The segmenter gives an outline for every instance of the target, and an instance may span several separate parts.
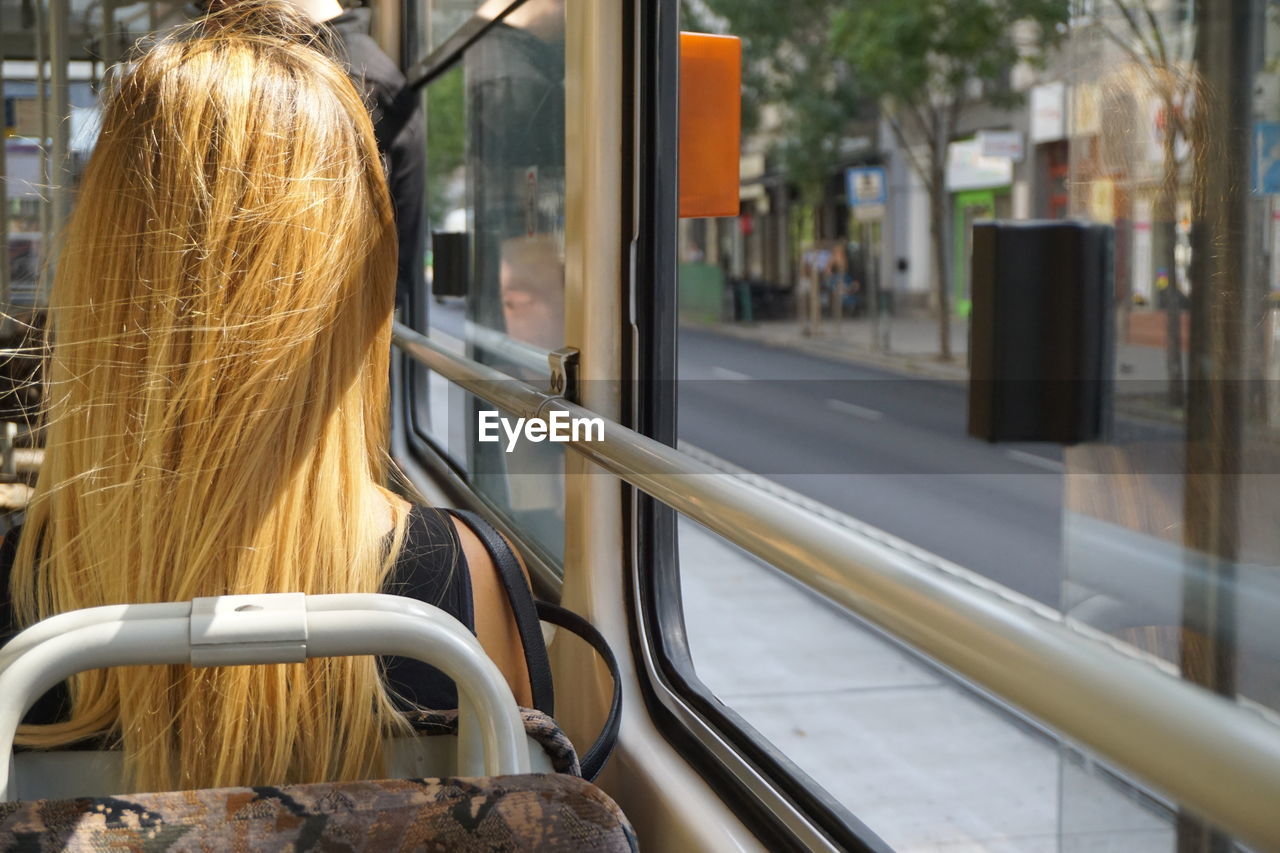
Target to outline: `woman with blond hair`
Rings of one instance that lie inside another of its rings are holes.
[[[440,605],[473,627],[524,705],[531,704],[524,626],[518,631],[489,551],[468,525],[442,512],[410,506],[386,489],[387,377],[397,244],[391,207],[369,117],[343,69],[323,52],[317,28],[280,0],[246,0],[162,39],[119,74],[107,96],[101,132],[67,229],[51,295],[45,460],[23,526],[7,537],[0,567],[0,627],[20,628],[56,613],[98,605],[171,601],[226,594],[393,592]],[[120,745],[133,791],[376,777],[384,737],[405,727],[401,711],[414,706],[456,707],[452,685],[434,670],[405,661],[339,657],[292,665],[229,668],[137,667],[80,673],[32,709],[18,741],[32,748],[86,743]]]

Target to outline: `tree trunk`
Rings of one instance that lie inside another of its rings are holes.
[[[805,302],[802,307],[804,318],[803,333],[808,336],[815,336],[821,334],[820,292],[820,277],[815,269],[806,267],[804,260],[805,247],[811,245],[816,229],[816,208],[806,195],[802,195],[800,202],[795,208],[797,214],[794,221],[792,245],[796,252],[795,262],[798,273],[796,280],[806,282]]]
[[[1163,175],[1153,212],[1156,225],[1157,269],[1165,268],[1168,278],[1168,285],[1163,294],[1167,319],[1166,366],[1168,381],[1168,404],[1175,408],[1181,408],[1185,403],[1182,337],[1182,294],[1178,284],[1176,257],[1177,233],[1177,201],[1180,172],[1176,148],[1176,132],[1173,125],[1174,104],[1167,100],[1164,105],[1167,117],[1163,141]]]
[[[945,144],[940,153],[936,144],[932,150],[931,177],[928,188],[930,197],[930,229],[934,260],[934,278],[939,314],[939,360],[952,361],[952,352],[950,334],[951,309],[950,294],[950,274],[947,246],[948,232],[947,225],[948,221],[946,205],[947,197],[945,182]]]

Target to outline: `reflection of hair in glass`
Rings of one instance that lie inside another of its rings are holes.
[[[112,603],[174,601],[221,594],[276,592],[376,592],[393,560],[405,522],[396,518],[395,548],[386,548],[386,518],[372,509],[384,478],[386,382],[396,259],[392,214],[369,117],[342,68],[311,46],[315,28],[280,0],[245,0],[163,39],[114,82],[51,294],[52,341],[46,455],[20,544],[10,589],[22,624],[65,610]],[[22,743],[59,745],[104,732],[120,738],[133,791],[366,777],[379,771],[381,734],[399,722],[370,658],[345,658],[284,666],[199,669],[136,667],[82,673],[71,680],[71,717],[53,726],[23,727]]]

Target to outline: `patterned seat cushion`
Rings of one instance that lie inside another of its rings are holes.
[[[608,795],[581,779],[559,773],[514,776],[376,781],[206,790],[55,801],[51,800],[0,804],[0,850],[43,851],[207,851],[409,851],[636,851],[635,833]]]
[[[573,744],[553,719],[541,711],[521,707],[520,711],[526,734],[540,745],[549,758],[552,767],[556,772],[577,776],[582,775],[578,757]],[[455,735],[457,731],[458,710],[422,710],[406,714],[407,718],[419,735]]]

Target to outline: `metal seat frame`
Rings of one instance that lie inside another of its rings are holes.
[[[459,690],[458,769],[465,775],[492,776],[530,773],[530,755],[518,707],[503,675],[464,625],[442,610],[413,599],[383,594],[304,595],[299,592],[198,598],[188,602],[118,605],[84,609],[52,616],[22,631],[0,650],[0,754],[10,757],[0,765],[0,801],[10,800],[14,777],[13,739],[23,715],[45,691],[80,671],[119,666],[170,664],[213,666],[291,663],[313,658],[370,655],[409,657],[431,664],[455,680]]]

